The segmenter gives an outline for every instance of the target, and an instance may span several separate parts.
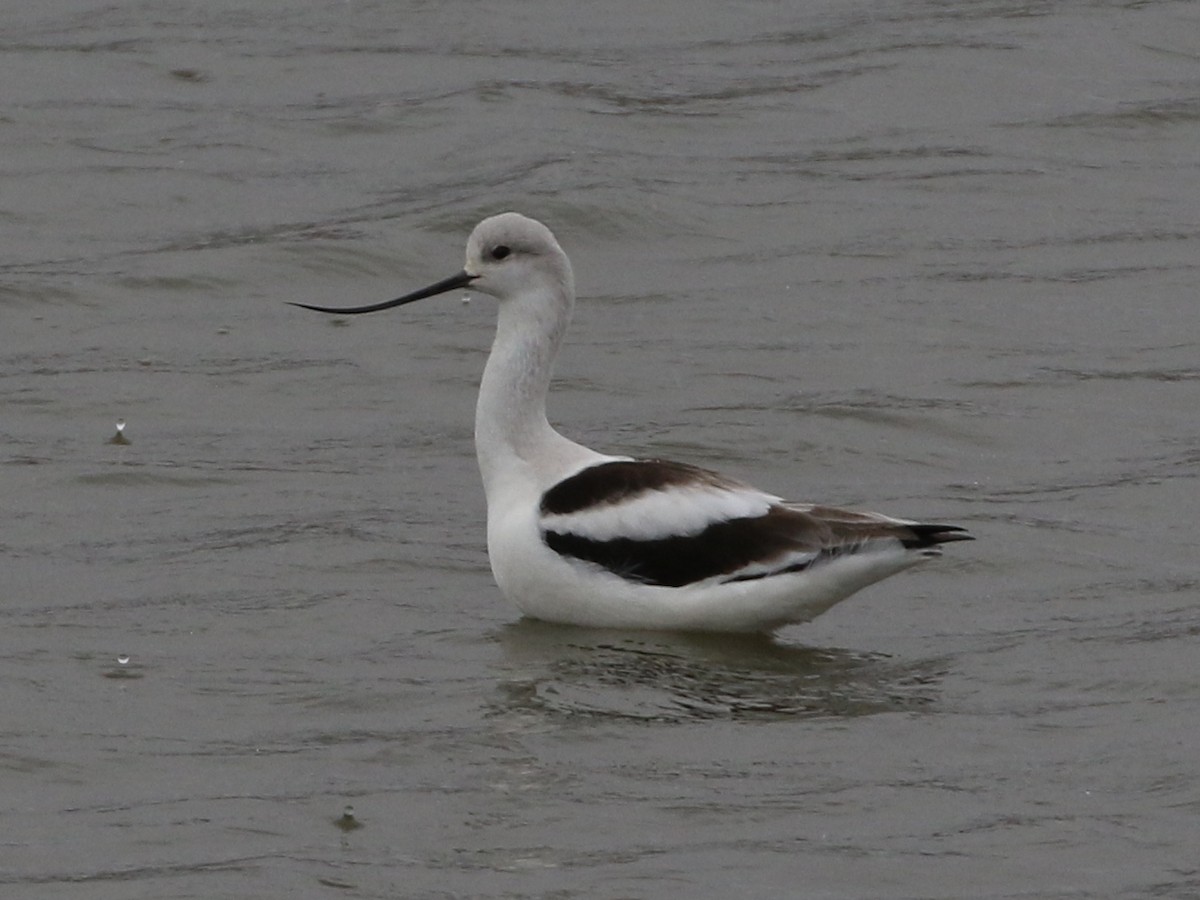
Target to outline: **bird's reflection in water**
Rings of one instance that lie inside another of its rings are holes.
[[[849,717],[923,708],[934,700],[945,660],[898,661],[886,655],[788,644],[763,636],[593,630],[523,620],[500,629],[495,636],[504,650],[502,679],[494,698],[493,713],[539,713],[548,717],[589,717],[668,722],[713,718],[742,719],[797,717]]]

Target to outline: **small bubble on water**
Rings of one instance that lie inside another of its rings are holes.
[[[125,437],[124,432],[126,425],[125,419],[118,419],[115,424],[115,434],[110,439],[108,443],[118,445],[127,445],[131,443],[128,438]]]
[[[334,820],[335,825],[344,832],[354,831],[363,827],[362,823],[355,817],[354,810],[352,805],[347,805],[340,817]]]
[[[104,678],[122,680],[134,680],[143,678],[142,665],[131,665],[132,656],[127,653],[120,653],[115,657],[117,665],[110,665],[101,673]]]

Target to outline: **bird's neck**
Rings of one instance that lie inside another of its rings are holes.
[[[571,317],[571,302],[551,301],[534,297],[517,298],[501,304],[495,340],[484,371],[477,402],[475,433],[477,456],[485,488],[490,499],[501,483],[511,483],[514,479],[539,481],[555,477],[555,469],[567,470],[585,450],[557,433],[546,419],[546,399],[555,360]]]

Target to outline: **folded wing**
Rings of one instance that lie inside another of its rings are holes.
[[[790,504],[745,484],[702,468],[657,460],[615,460],[592,465],[547,489],[541,500],[540,523],[543,540],[550,549],[563,556],[599,566],[623,578],[644,584],[678,587],[699,583],[748,581],[799,572],[851,554],[910,551],[921,556],[937,556],[939,543],[972,538],[956,526],[916,523],[874,514],[813,505]]]

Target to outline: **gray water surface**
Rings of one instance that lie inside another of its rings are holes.
[[[842,2],[718,4],[151,2],[53,0],[8,11],[0,38],[0,713],[0,892],[7,898],[659,898],[1194,898],[1200,895],[1200,667],[1195,519],[1200,458],[1200,5],[1186,2]],[[283,301],[354,305],[384,300],[456,272],[474,222],[508,208],[545,220],[572,258],[581,298],[550,409],[564,432],[599,449],[712,465],[782,495],[965,524],[980,538],[772,640],[588,631],[521,621],[491,582],[471,436],[475,388],[494,326],[491,300],[450,295],[361,320],[319,318]]]

